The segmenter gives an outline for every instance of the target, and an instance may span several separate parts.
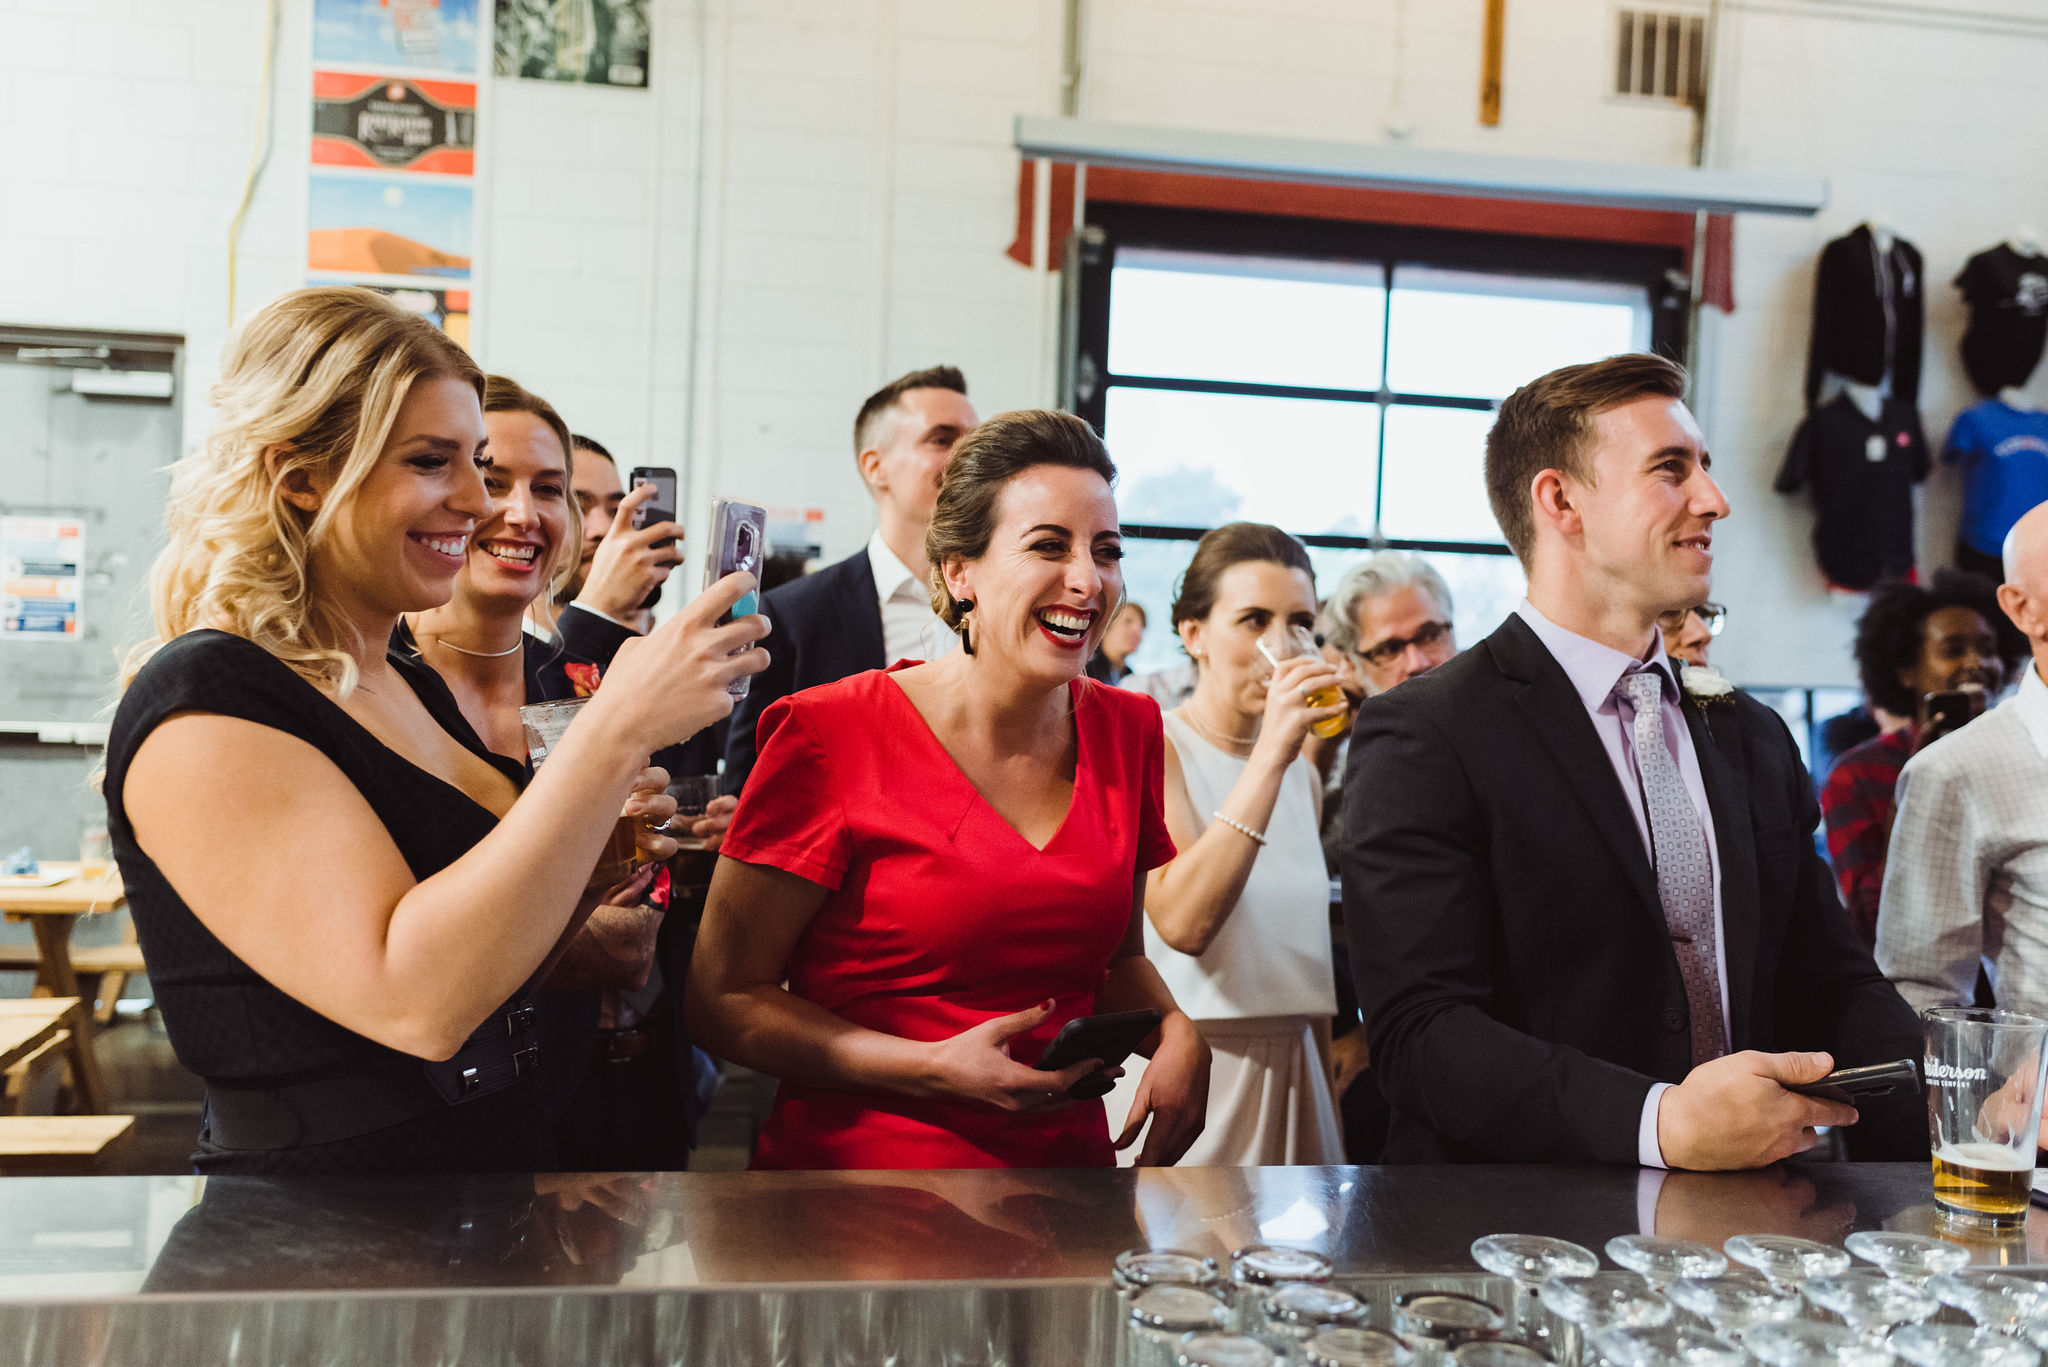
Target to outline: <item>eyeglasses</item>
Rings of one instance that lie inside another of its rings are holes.
[[[1667,633],[1676,633],[1683,629],[1688,615],[1697,614],[1710,637],[1719,637],[1726,623],[1728,610],[1724,606],[1710,602],[1661,614],[1656,621],[1659,628]]]
[[[1451,623],[1438,620],[1424,623],[1409,638],[1390,638],[1364,651],[1354,652],[1364,661],[1377,667],[1392,663],[1411,647],[1428,648],[1445,639],[1452,630]]]

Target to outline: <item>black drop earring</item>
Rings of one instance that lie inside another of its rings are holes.
[[[962,650],[971,657],[974,651],[970,635],[968,617],[975,605],[972,601],[956,598],[952,604],[957,620],[953,629],[960,638]]]

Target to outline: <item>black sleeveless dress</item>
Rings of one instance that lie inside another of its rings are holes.
[[[224,1098],[374,1098],[364,1115],[402,1117],[363,1133],[308,1144],[287,1136],[259,1147],[225,1147],[212,1124],[200,1136],[194,1168],[207,1173],[416,1173],[549,1171],[555,1156],[534,1070],[457,1102],[435,1087],[427,1062],[370,1040],[313,1011],[264,980],[207,930],[136,842],[121,799],[126,770],[143,741],[164,719],[185,710],[215,713],[275,728],[313,745],[345,774],[369,802],[418,880],[423,880],[457,860],[495,827],[498,818],[453,786],[404,759],[276,657],[238,635],[201,629],[169,642],[152,656],[127,690],[110,729],[105,786],[111,842],[167,1033],[180,1061]],[[390,662],[447,732],[522,786],[524,766],[490,752],[468,725],[442,680],[419,662],[394,655]],[[278,906],[278,916],[319,916],[320,889],[307,886],[299,903]]]

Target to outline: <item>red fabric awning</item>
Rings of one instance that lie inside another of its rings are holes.
[[[1679,212],[1560,204],[1090,167],[1085,181],[1088,201],[1501,233],[1526,236],[1664,246],[1682,250],[1689,270],[1696,226],[1692,215]],[[1734,309],[1732,270],[1733,216],[1716,214],[1707,221],[1704,301],[1729,313]],[[1022,265],[1031,266],[1036,183],[1033,160],[1020,161],[1016,234],[1007,254]],[[1053,165],[1050,216],[1055,242],[1061,240],[1073,216],[1074,167],[1068,164]]]

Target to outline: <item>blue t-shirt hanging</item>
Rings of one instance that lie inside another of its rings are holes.
[[[1964,467],[1964,508],[1960,530],[1961,539],[1972,548],[1990,556],[2000,556],[2006,534],[2022,515],[2048,499],[2048,413],[2020,410],[1998,399],[1987,399],[1962,412],[1953,423],[1944,452],[1944,462]]]

